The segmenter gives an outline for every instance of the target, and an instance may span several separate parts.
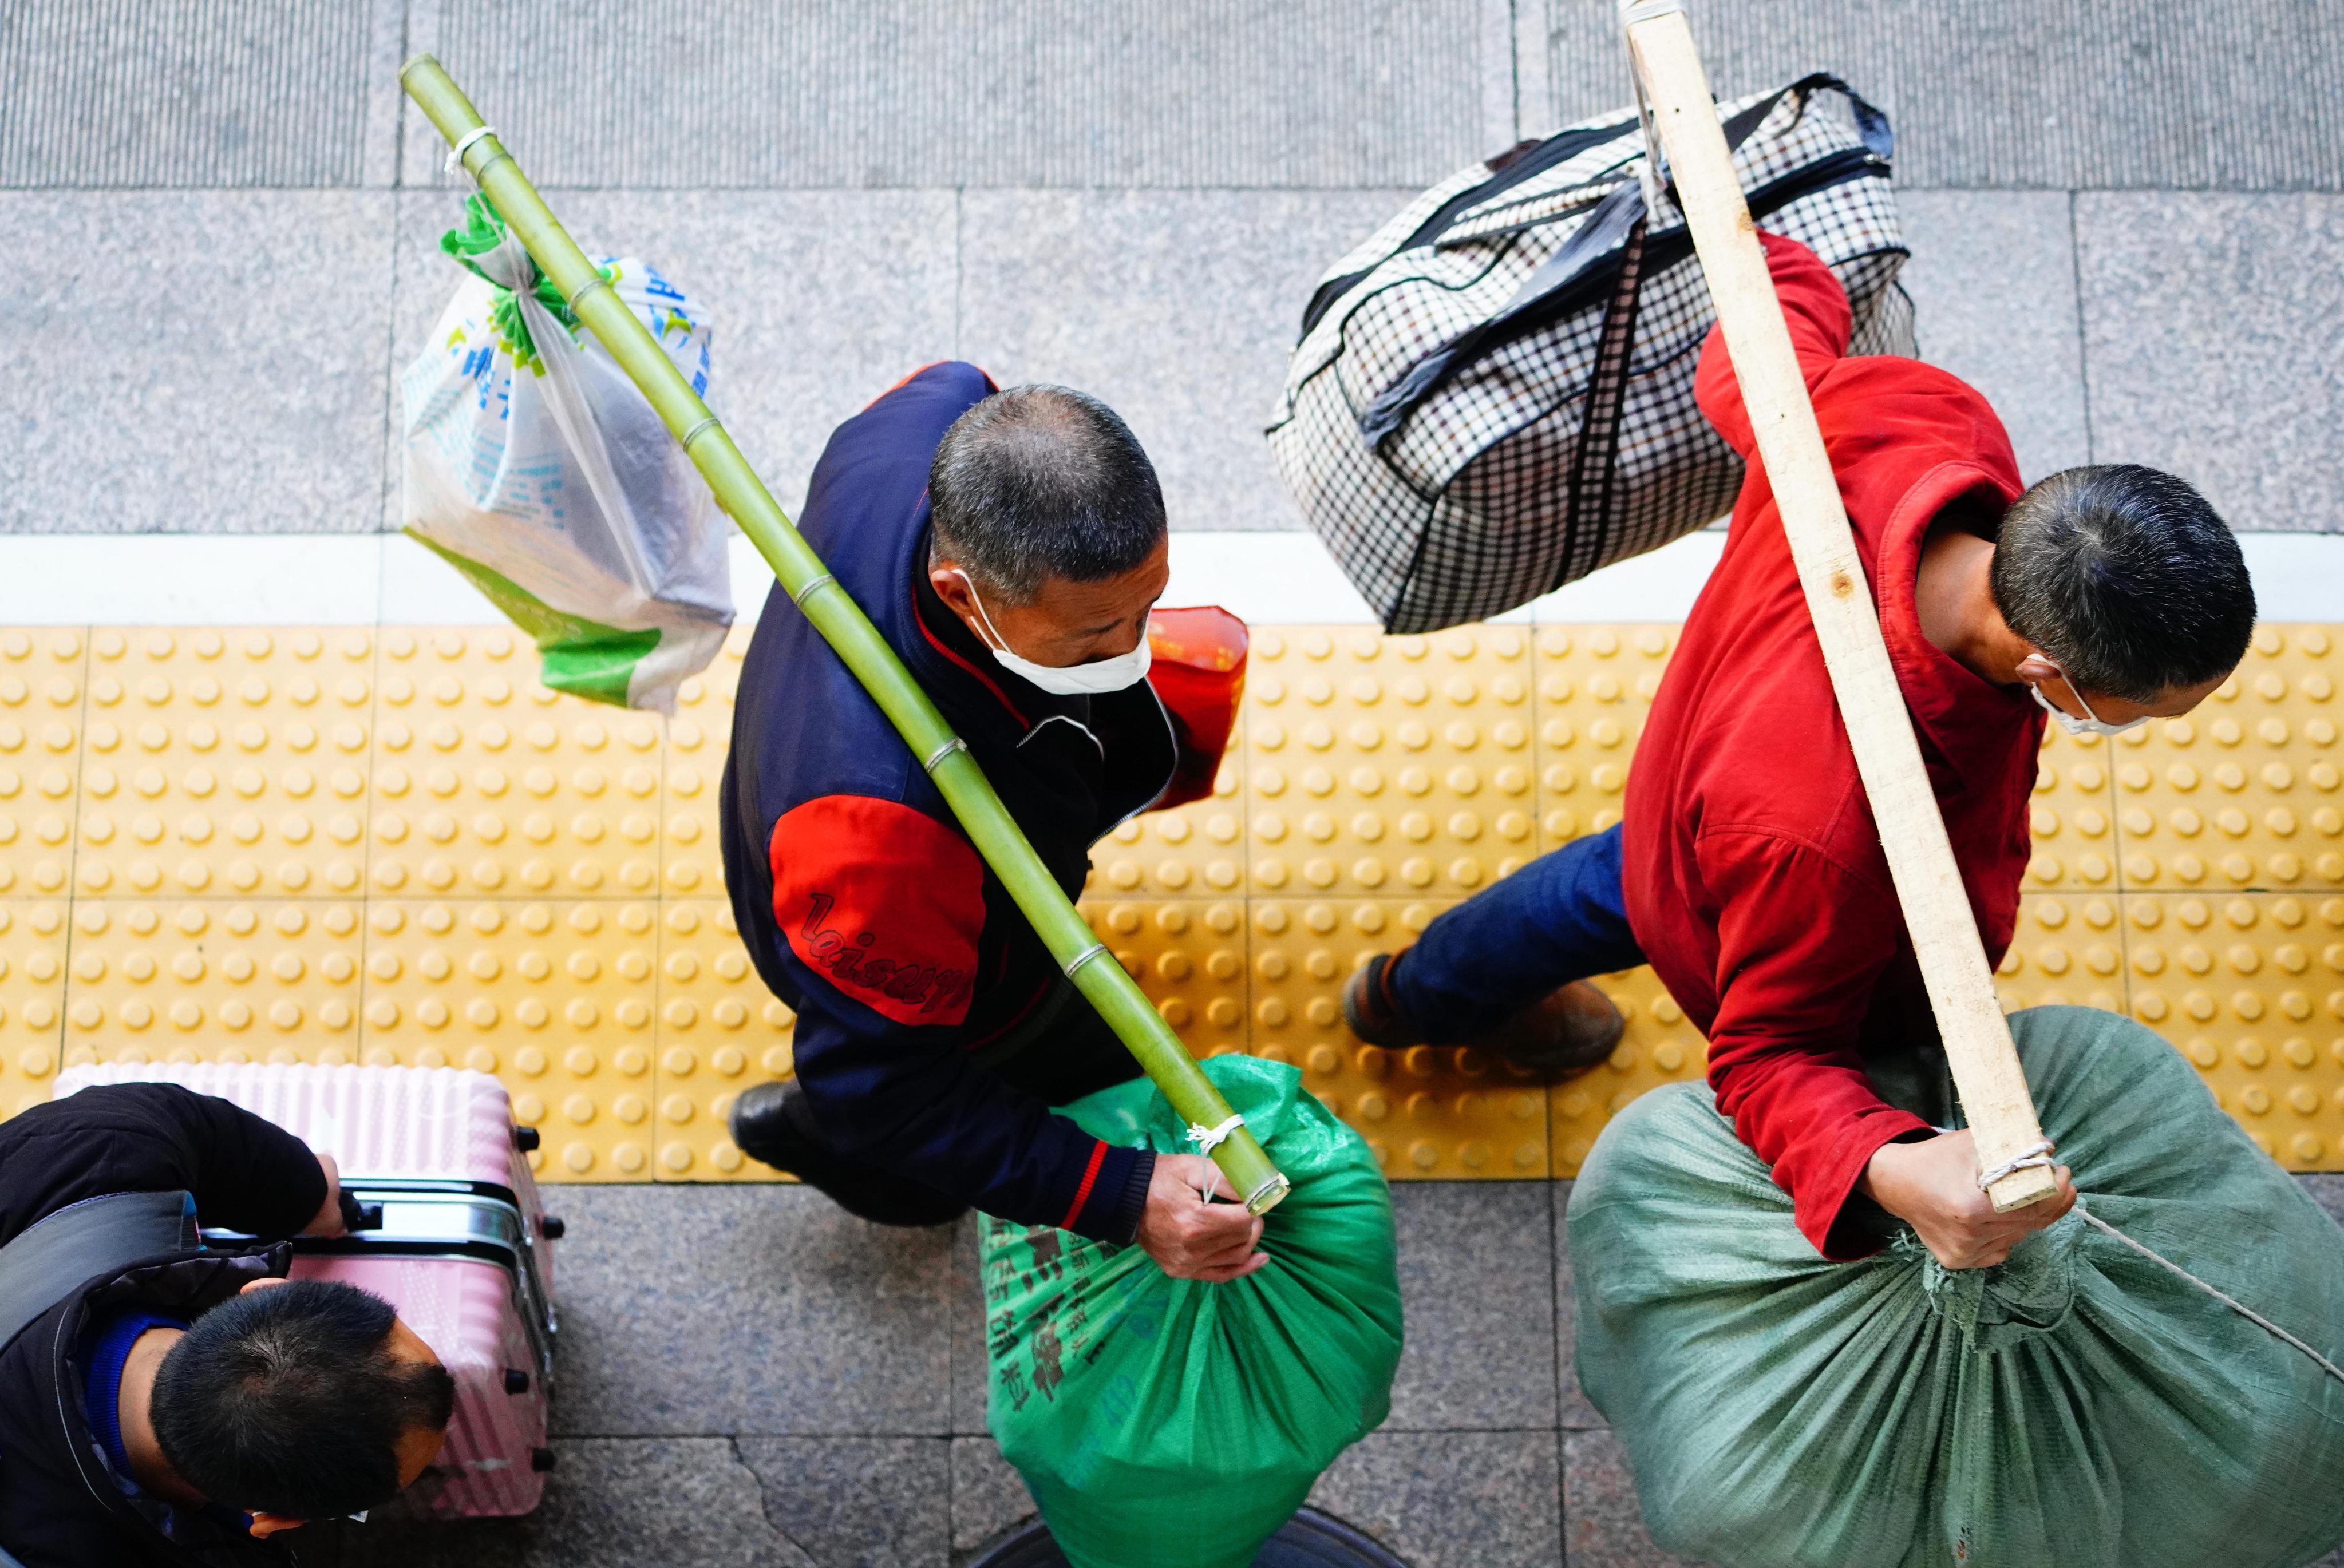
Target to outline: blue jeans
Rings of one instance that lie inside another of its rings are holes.
[[[1568,981],[1635,967],[1645,961],[1626,918],[1622,881],[1620,827],[1574,840],[1433,920],[1420,940],[1389,971],[1388,985],[1401,1011],[1432,1044],[1450,1043],[1477,1036]]]

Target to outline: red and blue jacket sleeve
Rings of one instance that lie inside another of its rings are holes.
[[[800,994],[794,1050],[797,1077],[816,1125],[842,1156],[922,1183],[1015,1223],[1057,1226],[1096,1239],[1127,1243],[1137,1230],[1154,1164],[1152,1153],[1106,1145],[974,1061],[965,1026],[975,985],[985,911],[984,867],[972,845],[950,827],[905,804],[868,797],[836,793],[813,799],[780,816],[769,839],[773,913]]]

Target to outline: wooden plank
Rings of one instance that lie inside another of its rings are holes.
[[[1987,1171],[2025,1154],[2043,1141],[2041,1129],[1994,986],[1979,934],[1882,635],[1872,597],[1763,250],[1739,185],[1686,15],[1646,2],[1623,5],[1631,48],[1712,295],[1867,795],[1981,1163]],[[2048,1170],[2030,1168],[2007,1175],[1989,1191],[1997,1211],[2022,1208],[2052,1194],[2056,1186]]]

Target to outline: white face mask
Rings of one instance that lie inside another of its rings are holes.
[[[2038,684],[2029,683],[2029,690],[2036,702],[2070,736],[2097,735],[2107,737],[2119,736],[2146,723],[2149,716],[2146,715],[2123,724],[2110,724],[2098,719],[2074,682],[2060,667],[2053,662],[2052,668],[2057,671],[2073,697],[2088,717],[2078,717],[2068,713],[2046,699]]]
[[[1146,677],[1151,666],[1150,638],[1144,633],[1131,651],[1105,659],[1066,667],[1042,666],[1015,654],[995,627],[966,572],[957,572],[966,586],[989,638],[988,647],[997,662],[1012,673],[1050,694],[1066,697],[1105,694],[1130,688]]]

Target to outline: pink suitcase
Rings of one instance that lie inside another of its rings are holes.
[[[459,1387],[454,1418],[437,1465],[401,1500],[402,1510],[435,1517],[508,1516],[529,1513],[538,1505],[553,1456],[545,1441],[556,1321],[551,1298],[551,1244],[561,1222],[542,1216],[526,1154],[536,1131],[513,1126],[506,1091],[495,1078],[463,1070],[385,1067],[117,1063],[69,1069],[57,1078],[58,1096],[96,1084],[164,1081],[224,1099],[284,1127],[338,1161],[344,1194],[359,1207],[364,1227],[345,1239],[298,1241],[292,1276],[344,1281],[387,1299],[448,1365]],[[207,1239],[225,1245],[241,1239],[207,1230]]]

